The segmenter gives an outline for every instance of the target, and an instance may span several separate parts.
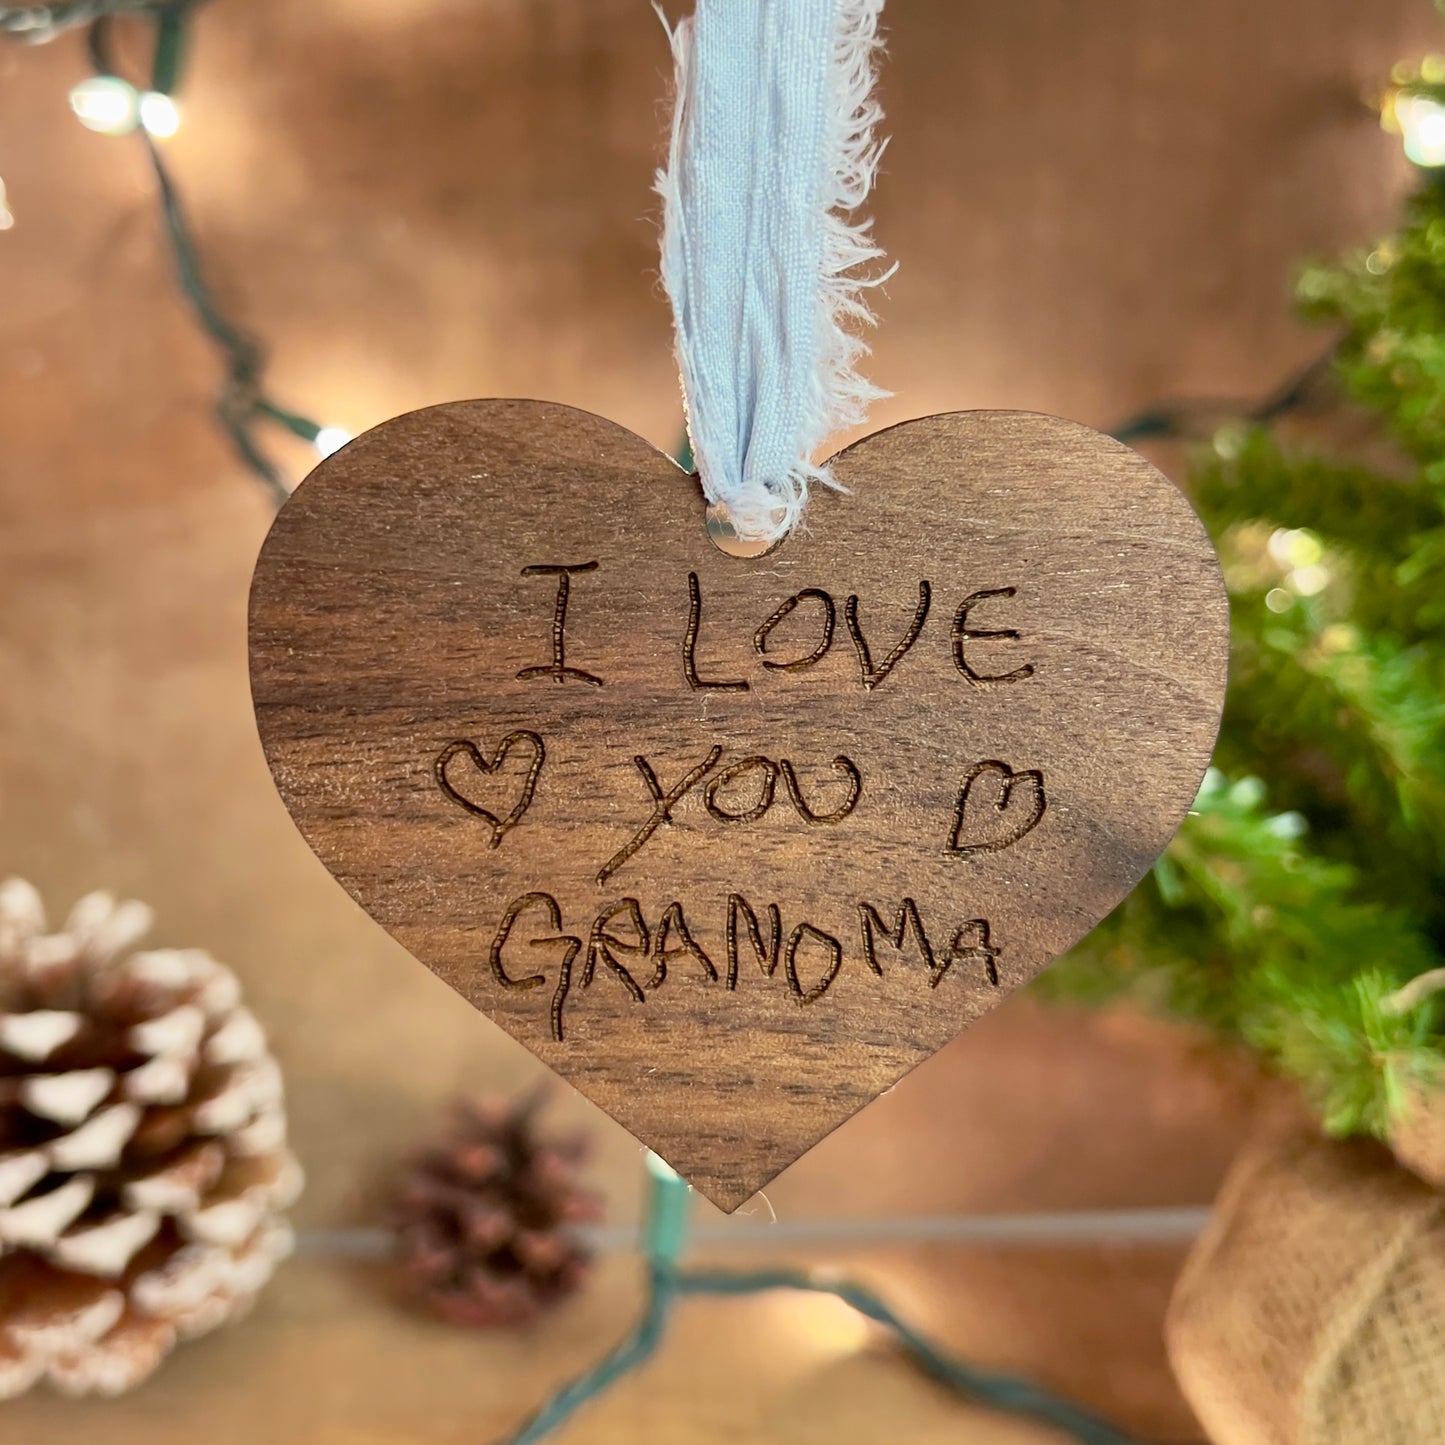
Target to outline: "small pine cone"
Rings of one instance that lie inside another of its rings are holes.
[[[279,1215],[300,1192],[300,1171],[286,1148],[281,1078],[256,1019],[241,1006],[239,985],[231,972],[199,950],[132,951],[152,921],[149,908],[96,893],[79,901],[61,931],[48,934],[42,902],[31,885],[16,879],[0,884],[0,1400],[46,1380],[67,1394],[120,1394],[147,1378],[179,1339],[204,1333],[244,1310],[291,1247],[291,1232]]]
[[[534,1121],[543,1098],[539,1092],[514,1103],[493,1099],[455,1106],[452,1128],[441,1142],[415,1155],[398,1187],[388,1216],[396,1237],[396,1253],[409,1289],[433,1313],[454,1324],[476,1328],[515,1326],[528,1323],[579,1287],[591,1261],[570,1227],[599,1217],[600,1201],[577,1183],[578,1167],[586,1150],[582,1138],[542,1139]]]

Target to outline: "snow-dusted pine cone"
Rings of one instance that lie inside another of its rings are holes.
[[[455,1106],[452,1128],[444,1140],[413,1157],[390,1212],[400,1263],[413,1294],[432,1311],[452,1323],[474,1328],[523,1325],[576,1289],[587,1272],[590,1258],[571,1230],[573,1225],[598,1218],[601,1201],[578,1183],[578,1166],[586,1147],[581,1137],[546,1139],[538,1136],[535,1119],[543,1097],[539,1092],[516,1102],[493,1098]]]
[[[288,1152],[280,1073],[230,971],[199,950],[132,951],[152,920],[148,907],[95,893],[79,901],[61,931],[48,934],[42,902],[30,884],[13,879],[0,885],[0,1400],[46,1379],[67,1393],[119,1394],[149,1375],[178,1340],[208,1331],[246,1308],[291,1246],[291,1232],[278,1215],[300,1192],[300,1170]]]

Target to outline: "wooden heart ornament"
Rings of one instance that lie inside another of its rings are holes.
[[[761,560],[728,558],[708,541],[698,482],[633,433],[585,413],[529,401],[482,401],[433,407],[382,424],[321,464],[282,509],[259,558],[251,600],[251,676],[261,738],[281,795],[309,844],[350,894],[407,949],[728,1210],[1087,933],[1146,873],[1188,810],[1210,757],[1227,679],[1227,603],[1212,548],[1185,498],[1138,454],[1084,427],[1040,415],[978,412],[927,417],[870,436],[833,460],[846,494],[817,493],[802,528]]]

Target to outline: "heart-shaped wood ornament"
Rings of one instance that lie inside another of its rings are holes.
[[[623,428],[565,406],[484,400],[416,411],[373,429],[321,464],[282,509],[259,558],[251,600],[251,677],[261,737],[280,793],[307,841],[348,892],[407,949],[728,1210],[1086,934],[1146,873],[1187,812],[1210,757],[1227,681],[1227,603],[1214,552],[1184,496],[1140,456],[1088,428],[1036,414],[976,412],[926,417],[870,436],[833,460],[846,494],[816,493],[805,526],[760,560],[723,556],[706,537],[701,489],[666,456]]]

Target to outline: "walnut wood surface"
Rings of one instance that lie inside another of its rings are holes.
[[[261,736],[280,792],[310,845],[354,898],[405,947],[728,1209],[1089,931],[1145,873],[1187,811],[1212,749],[1226,680],[1227,618],[1222,582],[1205,534],[1181,493],[1134,452],[1071,422],[1024,413],[959,413],[905,423],[851,446],[835,462],[849,495],[817,495],[802,532],[759,562],[724,558],[706,540],[697,483],[635,434],[583,412],[534,402],[475,401],[417,411],[377,427],[320,466],[284,508],[260,556],[251,601],[252,682]]]

